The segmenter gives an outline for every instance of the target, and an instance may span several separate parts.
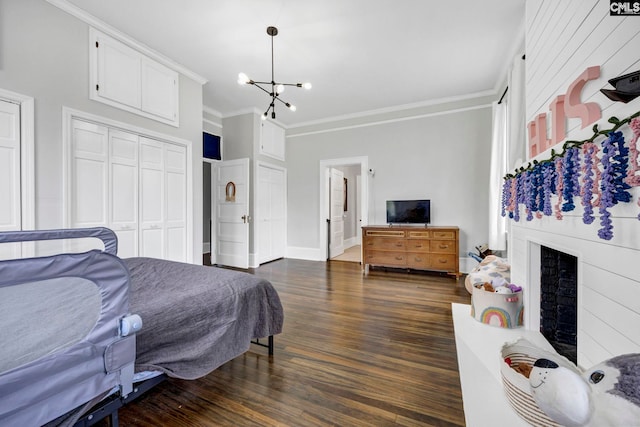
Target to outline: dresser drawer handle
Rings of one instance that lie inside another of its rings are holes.
[[[367,244],[368,246],[372,246],[373,244],[373,242],[368,242]]]
[[[415,248],[421,248],[424,246],[420,244],[421,245],[415,245]]]
[[[439,259],[439,263],[443,264],[447,263],[447,260],[445,259]]]
[[[395,259],[398,260],[403,260],[403,257],[399,256],[396,256]]]
[[[440,249],[445,249],[449,248],[449,245],[445,245],[441,244],[439,246]]]
[[[397,247],[401,247],[404,245],[401,243],[396,243],[395,246]]]
[[[422,262],[422,258],[416,257],[415,256],[415,261],[418,262]]]

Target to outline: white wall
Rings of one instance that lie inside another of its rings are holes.
[[[87,24],[48,3],[41,0],[2,1],[0,3],[0,88],[30,96],[35,99],[36,228],[59,228],[63,227],[62,126],[62,106],[68,107],[191,141],[194,155],[193,168],[193,250],[195,261],[200,263],[202,246],[202,135],[202,87],[199,83],[180,75],[180,127],[176,128],[89,100],[89,28]],[[162,46],[151,46],[160,52]]]
[[[478,98],[454,103],[414,115],[379,117],[374,123],[333,123],[334,128],[317,126],[287,130],[288,204],[288,246],[297,253],[323,252],[319,245],[319,164],[321,160],[367,156],[370,168],[375,169],[375,176],[369,179],[369,225],[384,224],[386,220],[385,203],[387,199],[432,199],[432,225],[452,225],[460,227],[460,251],[463,256],[476,245],[487,241],[487,193],[489,155],[491,132],[491,98]]]
[[[578,364],[586,368],[614,355],[640,351],[640,273],[636,265],[640,255],[640,223],[636,217],[639,207],[635,203],[612,207],[614,238],[609,241],[598,239],[599,218],[591,225],[583,225],[581,207],[570,213],[566,213],[561,221],[548,217],[528,222],[511,223],[511,244],[512,282],[528,285],[526,298],[527,328],[535,329],[539,327],[538,271],[534,267],[539,243],[578,256],[578,296],[580,307],[578,315]],[[538,114],[548,112],[550,103],[557,95],[564,94],[573,80],[589,66],[601,65],[601,77],[588,83],[583,89],[582,102],[597,102],[602,108],[602,118],[599,122],[600,129],[608,129],[607,119],[613,115],[623,118],[640,110],[640,99],[625,104],[612,102],[598,91],[608,86],[607,79],[640,69],[640,29],[638,17],[610,17],[608,1],[579,0],[573,1],[527,0],[526,54],[527,122]],[[590,126],[582,131],[578,119],[569,119],[567,123],[568,139],[582,140],[591,136]],[[632,133],[625,126],[624,131],[628,143]],[[632,191],[634,203],[640,194],[637,188]],[[547,152],[540,155],[536,159],[550,158]],[[558,152],[562,143],[555,147]]]

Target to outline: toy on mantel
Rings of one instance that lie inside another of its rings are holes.
[[[625,354],[607,360],[586,371],[582,376],[547,359],[539,359],[535,362],[529,377],[532,394],[540,409],[556,422],[568,427],[625,427],[640,426],[640,354]]]
[[[477,288],[482,289],[489,292],[493,292],[503,294],[509,294],[519,292],[523,289],[519,286],[514,284],[508,283],[503,277],[499,277],[491,280],[491,282],[480,283],[473,285]]]

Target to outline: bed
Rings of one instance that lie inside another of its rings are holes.
[[[44,257],[0,261],[0,425],[71,425],[90,409],[96,414],[109,415],[120,406],[147,387],[133,386],[138,380],[153,377],[148,383],[153,385],[164,376],[186,379],[199,378],[248,350],[251,342],[268,337],[273,352],[273,336],[282,331],[283,311],[278,294],[268,281],[243,272],[148,258],[117,258],[117,238],[111,230],[104,228],[85,229],[11,232],[0,233],[0,243],[83,238],[97,238],[103,241],[105,249],[76,254],[65,253]],[[95,404],[100,402],[110,409],[95,409]]]

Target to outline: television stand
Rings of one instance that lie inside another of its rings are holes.
[[[362,249],[363,270],[366,275],[370,266],[376,266],[445,272],[458,278],[460,277],[459,266],[459,228],[454,226],[438,226],[420,227],[388,224],[384,226],[368,226],[362,227],[363,244]]]

